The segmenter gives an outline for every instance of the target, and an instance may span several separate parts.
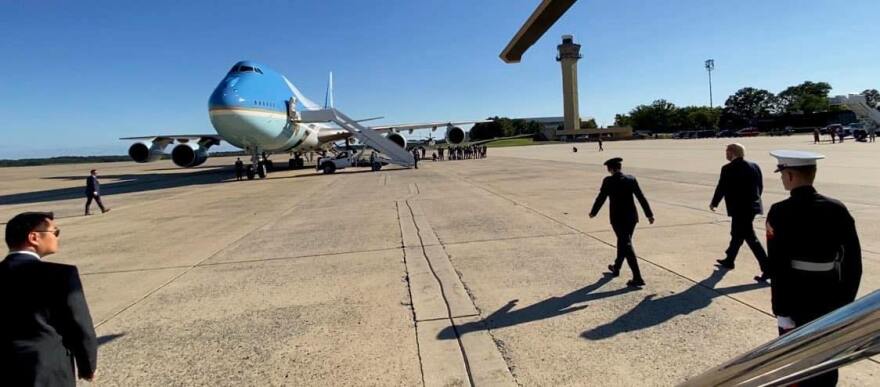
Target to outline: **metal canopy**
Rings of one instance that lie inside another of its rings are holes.
[[[577,1],[575,0],[543,0],[501,53],[500,58],[507,63],[516,63],[520,62],[522,55]]]

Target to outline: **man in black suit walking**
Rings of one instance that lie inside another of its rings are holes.
[[[633,279],[627,282],[628,286],[639,287],[645,284],[640,272],[631,239],[638,220],[638,214],[633,199],[633,195],[637,198],[644,212],[650,223],[654,224],[654,217],[650,207],[639,186],[635,177],[621,173],[622,158],[611,158],[604,163],[611,176],[604,178],[600,191],[589,215],[590,219],[595,217],[607,198],[610,197],[610,221],[617,238],[617,256],[613,265],[608,266],[612,276],[617,276],[625,258],[633,274]]]
[[[105,208],[101,201],[100,194],[100,184],[97,178],[97,174],[95,168],[90,171],[90,176],[87,177],[85,195],[86,193],[87,200],[85,208],[85,216],[91,215],[89,210],[92,200],[96,201],[103,214],[111,210],[109,208]]]
[[[756,281],[765,282],[769,277],[769,272],[767,264],[767,255],[755,234],[753,227],[753,222],[756,215],[763,213],[761,197],[763,189],[762,173],[758,165],[752,162],[744,160],[744,147],[740,144],[735,143],[727,146],[726,151],[726,157],[729,163],[722,167],[719,181],[710,205],[710,210],[715,211],[723,197],[728,215],[731,219],[731,240],[726,252],[726,258],[717,260],[719,266],[729,269],[734,269],[734,262],[740,248],[744,241],[748,244],[759,264],[762,274],[754,277]]]
[[[81,379],[92,381],[95,375],[97,354],[96,336],[76,266],[45,262],[42,258],[58,251],[59,231],[52,213],[28,212],[13,217],[6,225],[5,239],[10,252],[0,264],[0,308],[3,312],[0,325],[0,384],[12,386],[75,386],[74,365]]]

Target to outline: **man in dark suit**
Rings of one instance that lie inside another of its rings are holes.
[[[76,267],[42,261],[43,257],[57,252],[60,233],[51,213],[27,212],[13,217],[6,225],[5,239],[10,252],[0,264],[0,310],[4,311],[0,323],[0,384],[12,386],[75,386],[74,364],[81,379],[92,381],[96,370],[97,344],[95,332]]]
[[[755,234],[753,224],[755,216],[763,213],[761,197],[763,189],[763,177],[759,166],[752,162],[744,160],[744,146],[735,143],[727,146],[726,151],[726,157],[729,163],[722,167],[719,181],[710,205],[710,210],[715,211],[723,197],[727,212],[731,220],[731,239],[724,259],[716,260],[719,266],[729,269],[735,269],[734,261],[743,242],[747,243],[757,260],[762,274],[754,277],[756,281],[765,282],[769,277],[769,272],[766,253]]]
[[[622,158],[612,158],[604,163],[611,176],[604,178],[600,191],[589,215],[590,219],[595,217],[607,198],[610,197],[610,221],[617,238],[617,256],[613,265],[608,266],[612,276],[617,276],[625,258],[633,274],[633,279],[627,282],[628,286],[638,287],[646,285],[640,273],[631,239],[638,220],[638,215],[633,199],[633,195],[637,198],[644,212],[650,223],[654,224],[654,217],[650,207],[639,186],[634,176],[622,174]]]
[[[103,214],[111,210],[109,208],[105,208],[101,201],[100,194],[100,184],[97,178],[96,170],[92,169],[90,172],[90,176],[87,177],[85,195],[86,193],[87,200],[85,208],[85,216],[91,215],[89,210],[92,200],[96,201]]]

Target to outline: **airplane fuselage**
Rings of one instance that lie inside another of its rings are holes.
[[[218,134],[233,146],[252,151],[282,152],[313,149],[318,147],[318,135],[319,127],[314,124],[307,125],[291,123],[288,119],[288,104],[293,95],[282,75],[267,67],[254,62],[244,61],[236,64],[209,97],[209,114],[212,125]]]

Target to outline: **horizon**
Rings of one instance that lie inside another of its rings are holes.
[[[611,126],[615,114],[625,114],[637,106],[662,98],[679,106],[709,106],[708,78],[702,62],[714,58],[716,67],[712,74],[715,106],[722,106],[727,97],[742,87],[755,87],[775,93],[804,81],[827,82],[833,87],[831,95],[856,93],[878,87],[875,75],[880,56],[872,44],[876,33],[870,16],[880,12],[880,3],[862,0],[841,4],[828,0],[764,2],[749,0],[733,4],[710,4],[689,0],[668,4],[622,1],[611,4],[580,0],[525,54],[520,64],[504,64],[497,56],[539,1],[492,0],[478,3],[455,1],[436,3],[366,3],[343,1],[320,3],[252,2],[249,8],[237,3],[185,3],[162,1],[140,4],[101,2],[26,2],[9,4],[0,18],[0,49],[12,55],[0,64],[0,86],[10,97],[2,106],[0,159],[126,154],[130,143],[118,137],[198,132],[214,133],[207,116],[207,97],[234,62],[254,59],[289,77],[311,100],[322,101],[329,72],[333,71],[336,107],[354,117],[386,116],[375,124],[482,119],[493,116],[514,117],[562,116],[561,76],[555,48],[563,34],[573,34],[584,56],[578,66],[581,117],[595,117],[598,126]],[[427,137],[430,131],[415,131],[413,138]],[[226,144],[211,151],[235,151]]]

